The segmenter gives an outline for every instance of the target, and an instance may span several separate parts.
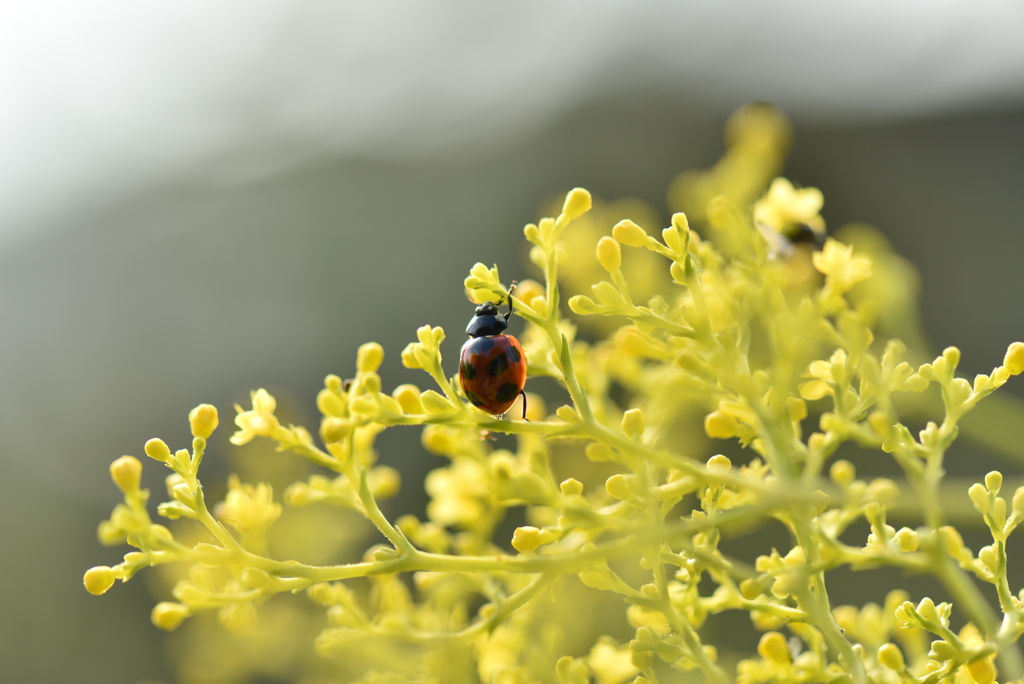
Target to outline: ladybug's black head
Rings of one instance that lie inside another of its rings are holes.
[[[474,338],[481,337],[499,335],[507,328],[507,320],[505,316],[499,313],[496,305],[489,302],[476,307],[475,315],[468,325],[466,331],[467,335]]]

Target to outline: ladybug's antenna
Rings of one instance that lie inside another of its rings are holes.
[[[504,318],[507,324],[509,319],[513,312],[513,305],[512,294],[516,288],[518,281],[512,281],[509,291],[507,296],[509,309],[508,313],[504,314]]]

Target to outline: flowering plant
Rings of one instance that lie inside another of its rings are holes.
[[[323,531],[311,517],[284,554],[274,532],[286,517],[270,483],[230,478],[223,501],[211,507],[198,477],[206,446],[219,421],[215,407],[204,404],[191,411],[192,448],[173,451],[159,438],[145,443],[145,454],[168,468],[167,500],[155,508],[174,528],[152,522],[139,460],[127,455],[113,462],[110,475],[125,497],[99,529],[101,542],[135,546],[120,564],[89,569],[84,586],[99,595],[146,567],[179,568],[169,600],[154,606],[152,622],[173,631],[188,620],[201,636],[182,643],[185,681],[243,681],[256,672],[304,682],[557,682],[565,684],[673,681],[692,669],[714,682],[990,682],[1024,676],[1016,642],[1024,630],[1024,592],[1015,595],[1007,578],[1007,539],[1024,517],[1024,488],[1003,499],[1001,473],[990,472],[968,492],[993,541],[974,555],[944,514],[943,462],[963,416],[1024,368],[1024,343],[1011,343],[1001,365],[971,381],[956,376],[960,353],[952,346],[929,362],[913,323],[912,273],[877,233],[863,226],[826,238],[821,193],[777,177],[788,142],[788,125],[776,110],[756,104],[736,112],[727,129],[728,152],[712,170],[679,176],[670,194],[682,209],[657,238],[643,229],[645,208],[625,219],[621,203],[597,206],[582,188],[569,192],[559,213],[524,229],[540,279],[520,282],[514,300],[531,378],[550,378],[548,400],[531,393],[526,420],[490,415],[470,405],[441,362],[442,329],[425,325],[400,355],[405,367],[426,371],[433,390],[405,384],[386,394],[378,371],[385,351],[373,342],[358,348],[353,380],[330,375],[318,396],[319,443],[307,429],[280,421],[275,398],[261,388],[236,412],[233,445],[263,438],[306,459],[317,472],[287,485],[282,501],[288,509],[338,507],[373,524],[380,536],[359,561],[337,564],[342,552],[322,563],[293,559],[322,556]],[[399,493],[399,473],[377,463],[376,439],[385,429],[421,425],[424,448],[449,460],[426,477],[427,517],[387,518],[377,502]],[[893,587],[882,604],[835,605],[826,587],[833,570],[894,567],[935,578],[953,602],[940,602]],[[851,445],[889,455],[903,477],[863,480],[839,451]],[[740,611],[760,634],[749,643],[707,637],[705,624],[717,615]],[[500,301],[508,290],[495,269],[477,263],[464,283],[474,302]],[[903,505],[900,495],[910,493],[922,526],[895,528],[887,522]],[[929,415],[929,392],[941,398],[941,414],[914,434],[905,421]],[[779,548],[766,545],[761,531],[776,524],[787,532]],[[989,605],[978,584],[995,586],[999,610]],[[500,523],[517,514],[526,517],[509,535]],[[954,605],[965,621],[957,632],[950,628]],[[738,539],[747,557],[726,550]],[[908,330],[908,345],[890,335]]]

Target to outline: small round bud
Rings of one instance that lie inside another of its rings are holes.
[[[341,418],[330,417],[326,417],[321,421],[320,434],[321,438],[325,444],[340,442],[346,439],[352,432],[354,428],[353,424],[349,421]]]
[[[748,600],[753,600],[760,596],[763,592],[763,589],[761,585],[756,579],[750,578],[741,581],[739,587],[741,595]]]
[[[903,527],[895,533],[893,539],[899,547],[902,552],[912,552],[917,550],[918,546],[918,532],[907,527]]]
[[[556,410],[556,416],[569,423],[577,423],[581,422],[581,418],[574,408],[568,405],[563,405]]]
[[[941,620],[938,612],[933,600],[930,597],[926,597],[921,600],[916,608],[917,612],[925,619],[935,623],[940,624]]]
[[[785,638],[781,633],[775,632],[768,632],[762,636],[757,648],[759,655],[766,660],[779,664],[788,664],[791,660],[790,652]]]
[[[887,643],[878,648],[877,655],[877,659],[880,664],[887,668],[901,673],[905,667],[904,657],[900,649],[894,643]]]
[[[95,595],[101,595],[110,589],[116,580],[116,576],[112,568],[105,566],[98,566],[90,569],[85,573],[83,580],[86,590]]]
[[[582,483],[572,477],[563,481],[560,485],[561,493],[565,496],[577,496],[582,494],[584,488]]]
[[[1015,513],[1020,513],[1024,514],[1024,487],[1018,487],[1012,499],[1012,511]]]
[[[165,442],[158,438],[154,438],[147,441],[144,447],[144,450],[147,456],[161,462],[165,462],[169,460],[171,456],[169,448]]]
[[[401,407],[403,412],[408,415],[419,415],[425,412],[420,399],[420,390],[415,385],[409,384],[404,384],[395,388],[392,395],[398,402]]]
[[[985,487],[979,483],[975,483],[969,488],[968,493],[971,500],[976,508],[983,514],[987,513],[989,509],[989,494]]]
[[[988,490],[993,496],[997,496],[1001,487],[1003,478],[1002,474],[998,471],[990,471],[985,477],[985,485]]]
[[[728,439],[737,435],[738,431],[738,425],[735,419],[731,416],[719,411],[714,411],[707,416],[704,423],[705,431],[709,437],[721,439]]]
[[[545,293],[545,287],[535,280],[529,279],[518,282],[515,292],[515,296],[517,300],[528,306],[532,306],[532,303],[539,297],[543,297]]]
[[[585,449],[585,453],[588,459],[593,462],[606,462],[611,460],[613,455],[610,449],[602,443],[596,442],[591,442]],[[1022,487],[1022,501],[1024,501],[1024,487]]]
[[[141,478],[142,466],[138,459],[127,455],[119,458],[112,462],[110,468],[110,475],[115,484],[125,493],[137,491],[139,489]]]
[[[603,268],[610,273],[618,270],[621,266],[621,250],[618,242],[608,236],[604,236],[598,241],[596,252],[598,260]]]
[[[563,215],[570,220],[574,220],[591,209],[592,205],[592,198],[589,192],[582,188],[575,188],[567,194],[562,211]]]
[[[375,342],[369,342],[360,346],[357,353],[357,370],[360,372],[376,372],[382,363],[384,356],[384,351],[382,346]]]
[[[624,432],[632,439],[637,440],[641,438],[646,427],[643,412],[639,409],[630,409],[625,412],[622,419],[621,426]]]
[[[1014,342],[1008,347],[1003,364],[1011,375],[1018,375],[1024,372],[1024,343],[1020,342]]]
[[[633,247],[645,247],[648,240],[648,235],[641,227],[629,219],[625,219],[616,224],[613,228],[613,238],[619,243]]]
[[[708,459],[707,464],[707,468],[709,472],[725,473],[728,472],[731,467],[731,461],[726,456],[719,454],[720,455],[715,455]]]
[[[846,460],[841,459],[834,462],[830,468],[829,475],[831,480],[837,485],[844,488],[849,486],[854,480],[856,475],[856,470],[852,463]]]
[[[575,295],[569,299],[568,304],[571,311],[579,315],[588,315],[600,312],[600,307],[589,297],[585,295]]]
[[[533,551],[546,542],[545,535],[543,531],[535,527],[529,526],[516,527],[511,543],[514,548],[521,553],[525,553]]]
[[[190,429],[194,437],[208,439],[219,423],[218,413],[216,408],[209,404],[201,404],[190,411],[189,416]]]
[[[633,497],[625,475],[621,474],[617,474],[608,478],[606,482],[606,489],[607,493],[617,500],[623,501],[627,501]]]
[[[451,403],[444,397],[438,393],[432,390],[426,390],[420,396],[420,400],[427,414],[434,415],[444,414],[452,411],[453,407]]]
[[[159,628],[166,631],[172,631],[178,627],[191,613],[188,607],[180,603],[168,602],[161,602],[154,607],[151,616],[151,620],[154,625]]]
[[[401,358],[403,366],[410,369],[420,369],[422,367],[415,353],[417,347],[417,343],[409,343],[403,350],[401,353]]]

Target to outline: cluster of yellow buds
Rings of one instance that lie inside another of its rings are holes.
[[[680,175],[669,194],[676,210],[660,233],[654,210],[626,217],[577,188],[548,216],[523,228],[536,275],[510,292],[495,268],[476,263],[463,283],[473,302],[508,303],[525,323],[521,338],[532,379],[528,413],[494,416],[480,409],[442,362],[443,329],[425,324],[400,355],[405,368],[425,371],[429,390],[405,382],[386,392],[380,373],[385,349],[372,341],[357,349],[353,378],[328,375],[317,397],[318,431],[282,422],[275,397],[262,388],[251,393],[251,408],[237,407],[231,444],[251,450],[262,439],[306,459],[293,468],[277,461],[230,476],[222,502],[208,504],[198,472],[219,415],[209,404],[189,412],[192,448],[173,451],[159,438],[145,443],[145,454],[168,468],[167,499],[154,508],[169,526],[151,522],[140,460],[127,455],[113,462],[110,476],[125,498],[98,528],[101,542],[134,546],[121,563],[87,570],[84,587],[99,595],[151,565],[172,577],[151,614],[156,627],[196,634],[191,648],[248,650],[233,660],[238,682],[257,673],[295,681],[429,684],[453,681],[654,684],[696,670],[708,682],[960,683],[1024,678],[1024,662],[1014,645],[1024,632],[1024,590],[1011,586],[1006,541],[1024,519],[1024,486],[1004,498],[1002,473],[992,471],[958,492],[972,502],[993,541],[974,553],[947,519],[943,477],[951,443],[971,424],[960,420],[1024,368],[1024,343],[1011,343],[1000,366],[969,381],[956,375],[961,353],[953,346],[934,357],[920,341],[906,266],[865,226],[826,237],[822,193],[778,176],[791,134],[780,112],[759,104],[739,111],[727,126],[728,153],[711,171]],[[378,463],[381,432],[420,428],[422,446],[440,462],[421,482],[429,500],[421,514],[391,519],[379,502],[400,494],[400,471]],[[836,605],[828,591],[841,569],[893,568],[932,578],[950,599],[937,604],[912,582],[889,591],[883,604]],[[282,606],[293,603],[288,634],[272,631]],[[858,477],[855,447],[876,454],[860,468],[887,477]],[[722,629],[720,615],[739,612],[747,629]],[[990,606],[978,584],[995,586],[999,609]],[[894,325],[910,333],[906,342],[889,338]],[[273,597],[305,591],[289,604]],[[215,612],[217,623],[190,618]],[[951,628],[954,607],[965,624]],[[587,258],[567,258],[586,244]]]

